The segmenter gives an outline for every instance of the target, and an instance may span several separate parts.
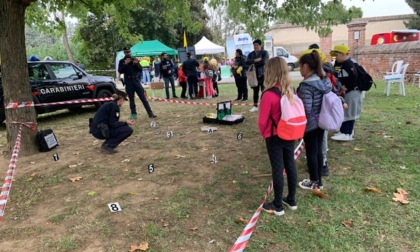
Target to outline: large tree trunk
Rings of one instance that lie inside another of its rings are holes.
[[[28,70],[24,31],[25,23],[25,12],[26,6],[34,0],[0,0],[0,53],[2,61],[2,82],[4,94],[4,100],[7,105],[10,102],[27,102],[33,100],[28,80]],[[7,138],[9,146],[10,151],[16,141],[19,125],[10,122],[36,122],[36,115],[34,107],[11,109],[6,110],[6,118]],[[27,127],[23,127],[22,134],[22,142],[21,151],[22,155],[31,154],[37,151],[35,140],[36,131],[32,131]]]
[[[74,59],[71,50],[68,37],[67,30],[67,24],[66,24],[64,12],[61,12],[61,18],[58,17],[57,13],[54,14],[56,19],[58,18],[63,24],[64,25],[63,34],[63,41],[64,45],[68,58],[69,61],[74,62]]]

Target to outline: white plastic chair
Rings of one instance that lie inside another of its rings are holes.
[[[397,61],[393,63],[392,67],[391,72],[386,72],[386,76],[387,75],[399,74],[401,72],[403,64],[403,61],[401,60],[399,61]]]
[[[401,73],[397,74],[387,75],[384,76],[385,83],[385,87],[384,92],[388,97],[390,93],[390,88],[392,83],[399,83],[399,94],[401,94],[404,96],[406,95],[405,91],[404,82],[405,75],[409,65],[408,63],[402,66],[402,68]]]
[[[419,72],[413,75],[413,84],[415,84],[416,80],[419,82],[418,86],[420,89],[420,72]]]

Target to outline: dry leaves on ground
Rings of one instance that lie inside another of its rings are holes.
[[[194,227],[190,228],[190,230],[194,231],[198,230],[198,227]]]
[[[343,222],[341,223],[344,227],[349,228],[353,226],[352,222],[350,221],[352,220],[343,220],[345,221],[341,221]]]
[[[134,252],[138,250],[142,251],[146,251],[149,247],[149,246],[148,242],[145,242],[139,245],[140,246],[135,245],[131,245],[131,247],[130,252]]]
[[[393,193],[395,197],[392,199],[396,202],[401,202],[403,204],[409,204],[409,202],[407,198],[408,192],[402,188],[397,188],[397,193]]]
[[[76,176],[78,177],[68,178],[72,181],[70,182],[75,182],[80,180],[83,178],[80,176]]]
[[[366,191],[369,191],[377,193],[381,193],[382,191],[376,188],[372,187],[366,187],[362,188]]]
[[[235,222],[241,224],[242,223],[243,224],[247,224],[248,222],[248,220],[241,217],[237,217],[235,220]]]
[[[313,195],[314,195],[321,198],[325,199],[329,197],[319,189],[313,189]]]

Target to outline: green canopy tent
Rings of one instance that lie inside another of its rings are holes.
[[[167,53],[169,55],[174,55],[178,54],[177,50],[173,49],[169,47],[157,40],[152,40],[148,41],[144,41],[137,44],[131,47],[131,55],[134,57],[151,56],[155,56],[159,55],[163,52]]]
[[[178,54],[177,50],[173,49],[169,47],[157,40],[152,40],[148,41],[144,41],[137,44],[136,44],[130,48],[132,57],[154,56],[160,56],[163,51],[169,55],[174,55]],[[123,51],[118,51],[115,59],[115,63],[116,73],[118,77],[118,64],[120,59],[124,58],[124,54]]]

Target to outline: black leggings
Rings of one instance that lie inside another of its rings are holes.
[[[285,169],[287,174],[288,196],[286,197],[293,202],[295,200],[297,181],[297,173],[295,165],[294,156],[294,145],[295,141],[288,141],[280,139],[277,135],[265,139],[267,151],[269,156],[270,162],[272,169],[272,176],[274,193],[274,197],[273,204],[278,207],[282,205],[283,192],[284,182],[283,169]]]
[[[304,134],[304,138],[308,169],[310,176],[310,181],[318,181],[320,187],[322,184],[322,174],[323,160],[322,147],[324,131],[323,129],[318,128]]]
[[[253,90],[253,98],[254,106],[258,106],[259,95],[259,91],[261,88],[261,94],[264,90],[264,75],[257,77],[258,82],[258,86],[252,88]]]

